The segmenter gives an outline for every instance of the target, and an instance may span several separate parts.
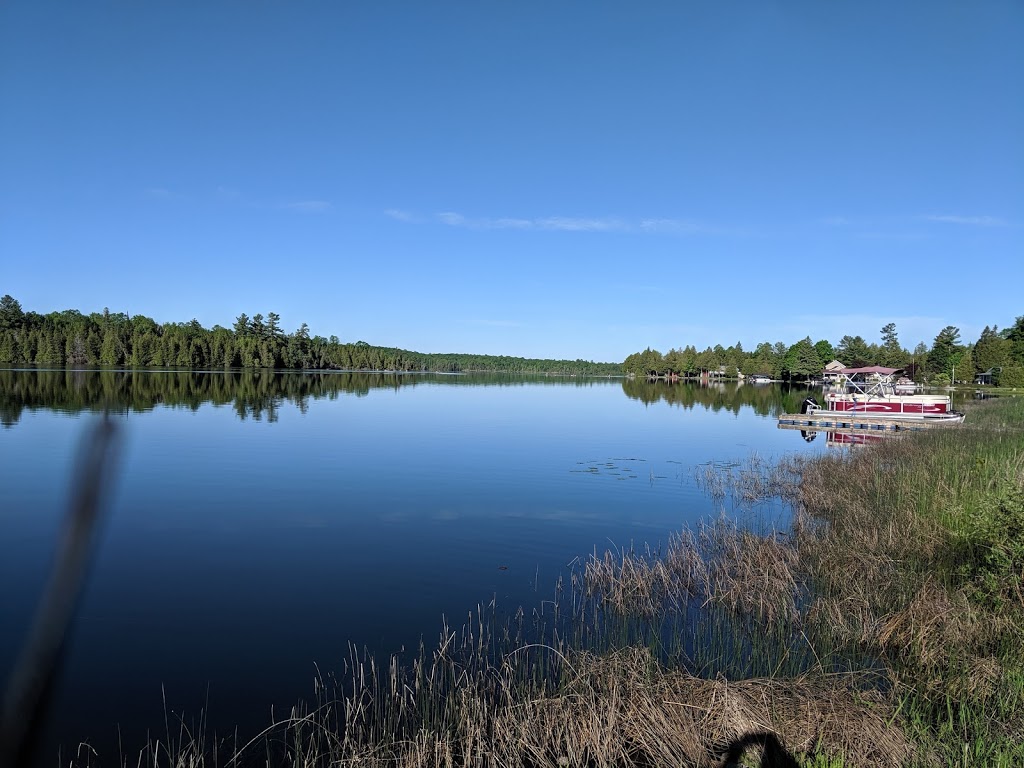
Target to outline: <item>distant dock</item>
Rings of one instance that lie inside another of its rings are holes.
[[[807,413],[809,414],[783,414],[778,417],[778,428],[783,429],[793,429],[853,433],[869,431],[890,432],[923,430],[943,424],[943,422],[935,422],[922,419],[878,418],[862,417],[855,413],[838,415],[834,413],[826,414]]]

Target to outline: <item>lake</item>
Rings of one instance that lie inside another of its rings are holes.
[[[696,481],[703,467],[824,450],[824,438],[809,443],[775,425],[778,413],[797,411],[806,390],[767,386],[538,377],[413,374],[131,371],[0,371],[0,680],[6,681],[44,582],[67,499],[77,444],[105,410],[119,425],[123,448],[117,480],[72,638],[45,755],[87,739],[102,750],[117,744],[118,728],[127,753],[134,754],[148,731],[162,737],[166,715],[207,713],[210,730],[251,735],[313,691],[314,676],[339,669],[353,644],[384,656],[436,640],[443,618],[458,625],[476,605],[493,600],[507,612],[548,599],[568,567],[596,551],[664,542],[673,531],[724,511]],[[771,508],[760,513],[784,526],[786,510]]]

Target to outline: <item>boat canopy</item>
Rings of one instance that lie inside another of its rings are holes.
[[[899,371],[904,370],[900,368],[890,368],[879,366],[869,366],[871,367],[849,368],[844,368],[833,372],[850,376],[860,374],[876,374],[884,376],[891,376]]]

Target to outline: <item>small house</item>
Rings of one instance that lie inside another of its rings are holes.
[[[991,368],[983,373],[978,373],[975,377],[974,384],[991,385],[994,383],[996,376],[996,371],[1001,369]]]
[[[826,384],[840,382],[843,378],[841,372],[845,369],[845,365],[841,362],[837,360],[833,360],[825,366],[822,378]]]

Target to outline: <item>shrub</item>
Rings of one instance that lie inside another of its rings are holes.
[[[1024,387],[1024,367],[1020,366],[1005,367],[1000,371],[996,371],[996,385],[1004,387]]]
[[[995,607],[1002,607],[1007,596],[1020,596],[1021,583],[1024,579],[1024,490],[1012,489],[995,496],[969,516],[960,549],[960,573],[974,584],[976,599]]]

